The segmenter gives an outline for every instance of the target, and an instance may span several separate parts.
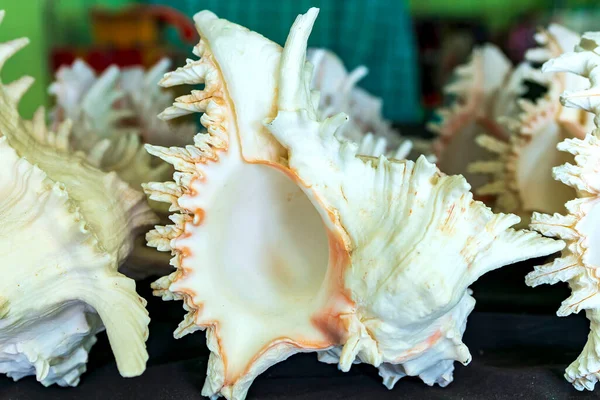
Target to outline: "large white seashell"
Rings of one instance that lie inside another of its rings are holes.
[[[483,203],[473,201],[466,180],[460,176],[445,176],[422,156],[416,162],[359,156],[358,145],[335,134],[348,118],[342,113],[322,121],[318,116],[317,95],[310,91],[312,65],[305,62],[306,44],[318,11],[314,8],[295,20],[284,49],[258,34],[203,11],[193,17],[202,39],[193,51],[200,58],[164,76],[162,86],[205,83],[204,89],[181,97],[160,115],[166,119],[203,111],[201,121],[209,133],[196,135],[194,143],[183,148],[147,146],[148,151],[175,165],[174,182],[148,184],[145,188],[152,199],[169,202],[178,213],[171,216],[174,225],[158,227],[147,235],[149,245],[172,253],[176,272],[153,283],[155,294],[166,300],[183,300],[188,314],[175,333],[176,338],[198,330],[206,330],[211,355],[203,391],[204,396],[243,399],[256,376],[294,353],[333,350],[321,359],[337,361],[344,372],[357,360],[378,366],[389,388],[403,375],[419,375],[427,384],[450,382],[454,360],[467,364],[471,356],[461,340],[467,317],[474,304],[467,287],[485,272],[526,258],[553,253],[564,247],[562,242],[544,238],[532,232],[509,229],[519,218],[513,215],[494,215]]]
[[[566,164],[554,168],[554,178],[575,190],[577,198],[566,203],[567,215],[556,214],[552,215],[535,213],[532,218],[531,227],[545,235],[564,239],[567,244],[560,257],[545,265],[536,267],[526,278],[526,283],[531,286],[561,282],[568,282],[572,292],[571,296],[563,302],[557,313],[561,317],[584,310],[590,322],[590,332],[587,343],[579,357],[567,368],[565,376],[578,390],[593,389],[600,376],[600,302],[598,270],[600,263],[598,252],[598,228],[600,220],[600,131],[597,127],[583,139],[567,139],[558,145],[559,150],[574,155],[575,164]],[[567,72],[589,78],[591,88],[578,91],[566,92],[560,97],[563,105],[595,113],[596,126],[600,127],[599,119],[600,111],[599,91],[600,57],[597,51],[600,41],[600,33],[584,33],[579,45],[575,48],[575,52],[569,52],[547,62],[544,67],[548,71]]]
[[[0,84],[0,271],[0,371],[17,380],[32,374],[44,385],[75,386],[86,367],[87,353],[95,341],[95,334],[106,328],[120,373],[124,376],[135,376],[143,373],[148,356],[145,347],[149,321],[144,300],[136,294],[134,281],[118,273],[118,267],[132,249],[134,232],[156,221],[142,194],[130,188],[113,173],[107,174],[91,166],[81,154],[72,152],[69,147],[70,122],[61,123],[56,133],[47,130],[43,109],[37,112],[32,122],[22,120],[17,111],[17,102],[33,80],[27,76],[8,85]],[[29,41],[23,38],[0,44],[0,66]],[[2,10],[0,20],[5,16]]]
[[[577,90],[585,86],[585,80],[573,74],[542,74],[540,70],[535,76],[537,80],[545,82],[548,87],[547,94],[534,102],[523,100],[514,103],[519,105],[521,112],[517,119],[507,115],[502,116],[512,135],[506,142],[489,136],[478,137],[477,141],[482,147],[496,154],[496,159],[475,162],[469,166],[470,172],[491,174],[492,181],[475,192],[479,195],[495,195],[494,209],[498,211],[516,213],[526,222],[533,211],[551,213],[564,211],[564,203],[575,196],[574,190],[552,179],[552,167],[572,160],[571,156],[556,149],[556,145],[567,138],[578,137],[583,139],[586,129],[591,129],[592,115],[580,110],[566,109],[560,104],[559,95],[565,89]],[[541,31],[535,36],[541,46],[526,53],[528,60],[537,62],[546,60],[550,57],[557,57],[565,51],[570,51],[579,39],[578,35],[558,25],[550,25],[549,29]]]

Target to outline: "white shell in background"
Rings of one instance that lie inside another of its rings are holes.
[[[534,102],[526,100],[515,101],[521,111],[517,119],[507,115],[503,116],[505,124],[511,133],[510,139],[504,141],[488,136],[479,137],[477,141],[480,145],[496,155],[496,160],[481,160],[470,165],[469,170],[474,173],[485,173],[491,175],[492,181],[475,192],[479,195],[495,195],[493,206],[496,211],[517,213],[526,222],[533,211],[551,213],[564,211],[564,203],[574,197],[574,190],[552,179],[552,167],[572,160],[571,156],[556,149],[557,144],[567,138],[584,136],[592,121],[590,113],[579,110],[565,109],[560,103],[559,98],[561,91],[566,88],[576,90],[585,85],[585,80],[572,74],[543,74],[538,70],[532,78],[549,86],[545,95]],[[547,30],[543,30],[535,36],[541,47],[530,50],[527,54],[527,60],[539,62],[571,50],[578,40],[578,35],[558,25],[551,25]]]
[[[133,67],[122,70],[112,65],[99,76],[83,61],[78,60],[71,66],[62,66],[57,73],[57,78],[48,91],[56,96],[57,106],[53,112],[54,126],[67,117],[74,121],[73,128],[74,133],[71,143],[73,147],[86,153],[90,162],[105,171],[113,171],[132,187],[141,191],[142,183],[158,180],[166,180],[174,173],[170,165],[150,156],[143,147],[144,143],[178,145],[191,141],[196,130],[195,124],[185,123],[171,126],[155,116],[173,101],[173,95],[157,86],[158,82],[170,66],[170,61],[164,58],[148,71],[140,67]],[[135,249],[122,271],[131,277],[138,279],[153,275],[161,275],[172,269],[164,255],[146,247],[144,239],[140,237],[136,242]],[[168,214],[168,208],[161,203],[150,202],[150,206],[160,214]]]
[[[202,395],[243,400],[254,378],[274,364],[298,352],[331,351],[321,360],[338,362],[340,370],[347,371],[356,360],[378,366],[388,388],[404,375],[420,376],[426,383],[445,385],[451,381],[454,360],[467,364],[471,357],[461,340],[467,316],[475,305],[467,286],[486,272],[517,261],[559,251],[564,244],[527,231],[516,231],[508,228],[520,220],[514,215],[493,214],[483,203],[473,201],[466,180],[460,176],[446,176],[422,156],[415,162],[360,156],[358,145],[337,135],[348,118],[343,113],[321,120],[315,94],[310,91],[312,66],[305,62],[306,44],[318,11],[314,8],[295,20],[284,49],[258,34],[204,11],[193,17],[202,39],[193,52],[201,59],[191,60],[183,67],[165,75],[161,85],[204,84],[204,89],[181,97],[160,115],[165,120],[200,111],[207,133],[200,133],[186,148],[147,146],[148,151],[175,165],[174,182],[148,184],[144,187],[151,198],[171,203],[173,225],[156,228],[147,235],[149,245],[172,253],[176,272],[153,283],[155,294],[166,300],[182,300],[188,313],[175,333],[176,337],[204,329],[211,354]]]
[[[0,371],[16,380],[32,374],[44,385],[75,386],[85,370],[88,352],[96,340],[95,334],[106,329],[119,371],[124,376],[137,376],[144,371],[148,357],[145,347],[149,321],[144,300],[136,294],[134,281],[120,274],[117,269],[130,252],[136,231],[156,222],[142,194],[130,188],[113,173],[104,173],[88,163],[82,154],[74,153],[69,147],[70,122],[59,124],[55,133],[47,130],[43,108],[36,113],[32,122],[24,120],[18,114],[17,103],[32,81],[28,76],[7,85],[0,85],[0,275]],[[0,66],[29,41],[23,38],[0,44]],[[5,15],[0,11],[0,21]]]
[[[438,123],[432,123],[427,126],[439,136],[434,145],[435,153],[439,161],[437,166],[446,174],[462,174],[475,190],[487,182],[486,177],[468,172],[467,167],[473,161],[487,158],[491,155],[475,143],[475,137],[486,131],[499,139],[509,138],[509,132],[497,121],[498,117],[512,111],[514,102],[525,90],[521,79],[516,79],[520,74],[514,73],[510,62],[498,48],[489,44],[474,49],[469,62],[455,69],[455,80],[444,88],[444,93],[455,98],[450,106],[437,110],[442,120]]]
[[[142,182],[169,177],[172,172],[168,165],[161,163],[154,165],[153,161],[142,148],[147,138],[163,141],[170,133],[169,127],[163,122],[156,119],[154,108],[163,109],[165,100],[163,96],[172,97],[155,89],[159,74],[170,64],[166,59],[162,61],[146,74],[140,69],[132,68],[123,72],[116,66],[109,67],[99,77],[83,60],[76,60],[72,66],[62,66],[57,73],[57,80],[49,87],[49,92],[56,96],[57,105],[53,113],[54,126],[67,118],[72,119],[74,134],[72,140],[73,147],[88,154],[90,161],[106,171],[114,171],[134,188],[141,188]],[[146,96],[143,102],[134,86]],[[193,136],[193,130],[188,127],[188,139]],[[134,124],[126,122],[131,119],[135,120]],[[178,144],[178,140],[174,140],[172,144]]]
[[[377,156],[385,154],[389,157],[399,159],[406,159],[416,154],[415,160],[420,154],[426,154],[429,161],[435,162],[435,158],[431,152],[431,143],[428,141],[404,137],[391,127],[391,123],[382,117],[382,99],[374,96],[356,85],[368,72],[367,68],[363,66],[356,67],[352,72],[348,72],[340,58],[332,52],[322,48],[315,48],[307,50],[307,61],[313,65],[314,69],[311,85],[311,90],[319,93],[319,100],[318,110],[320,119],[324,119],[342,112],[349,116],[349,121],[340,128],[338,134],[345,138],[362,144],[359,148],[359,154]]]

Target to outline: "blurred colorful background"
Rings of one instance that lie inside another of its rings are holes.
[[[321,7],[321,15],[309,42],[311,46],[329,48],[338,54],[350,70],[363,64],[369,68],[369,75],[358,84],[384,100],[384,117],[401,124],[421,124],[431,117],[431,111],[442,103],[441,89],[455,66],[465,61],[474,45],[488,41],[499,45],[514,62],[520,61],[526,48],[533,46],[533,34],[537,28],[554,20],[579,33],[594,28],[594,23],[600,16],[595,0],[361,0],[145,0],[0,0],[0,8],[7,9],[8,15],[0,32],[0,41],[22,36],[30,37],[32,43],[8,62],[2,77],[6,82],[28,73],[36,78],[36,84],[26,95],[20,106],[24,116],[29,117],[40,104],[50,105],[51,100],[46,91],[54,73],[62,64],[70,64],[77,58],[83,58],[99,72],[111,64],[126,66],[141,64],[148,66],[163,56],[172,57],[177,65],[187,56],[196,38],[191,17],[200,9],[210,9],[220,16],[246,26],[282,43],[295,16],[311,6]]]

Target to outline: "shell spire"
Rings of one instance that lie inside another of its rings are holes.
[[[81,153],[74,152],[69,145],[71,124],[68,120],[57,126],[55,133],[47,128],[43,107],[38,110],[31,121],[23,120],[18,114],[16,102],[30,82],[30,78],[23,78],[10,85],[0,84],[0,170],[0,258],[0,268],[3,277],[0,283],[0,371],[16,380],[32,374],[44,385],[76,386],[86,366],[88,352],[95,342],[95,334],[106,329],[119,371],[124,377],[136,376],[144,372],[148,355],[145,347],[149,320],[144,300],[136,294],[134,281],[116,271],[132,249],[131,233],[153,223],[153,215],[147,206],[142,194],[131,189],[113,173],[107,174],[93,167]],[[0,59],[2,64],[28,41],[18,40],[0,44]]]
[[[402,375],[420,376],[426,383],[445,385],[451,381],[454,361],[468,363],[471,357],[461,338],[474,302],[467,287],[484,273],[510,263],[559,251],[564,244],[530,232],[509,229],[519,218],[513,215],[494,214],[480,202],[474,202],[464,177],[444,175],[422,156],[416,162],[359,155],[359,145],[340,136],[339,129],[349,119],[343,114],[320,118],[318,96],[311,91],[312,67],[306,60],[307,41],[318,11],[313,9],[295,20],[284,48],[253,32],[204,10],[194,17],[201,39],[194,52],[201,59],[188,61],[185,66],[165,75],[162,85],[205,83],[204,89],[179,98],[161,116],[168,119],[194,112],[204,112],[200,120],[208,132],[196,135],[193,145],[174,147],[147,146],[148,151],[175,165],[173,182],[147,184],[144,189],[154,199],[168,202],[176,213],[171,216],[173,223],[147,233],[148,244],[172,253],[175,272],[154,282],[154,293],[166,300],[182,300],[188,313],[175,332],[175,338],[204,329],[211,354],[202,395],[243,400],[253,380],[267,368],[299,352],[320,352],[322,361],[335,362],[345,372],[358,360],[378,367],[386,385],[391,388]],[[364,142],[364,150],[374,154],[382,149]],[[424,250],[433,246],[441,250],[434,254]]]
[[[563,215],[557,213],[552,215],[537,213],[533,215],[531,227],[544,235],[563,239],[567,244],[560,257],[545,265],[538,266],[526,278],[526,283],[531,286],[561,282],[568,282],[572,292],[571,296],[562,303],[556,315],[564,316],[584,310],[590,322],[590,332],[587,343],[579,357],[566,369],[565,378],[579,390],[592,390],[600,377],[600,353],[598,345],[600,338],[600,297],[598,289],[600,285],[596,270],[599,264],[598,256],[594,246],[598,243],[598,207],[600,196],[600,144],[598,127],[582,139],[574,138],[565,140],[557,146],[558,150],[569,153],[574,156],[574,164],[568,163],[554,168],[553,172],[554,178],[569,187],[573,188],[578,197],[566,203],[567,214]],[[596,122],[600,111],[596,95],[599,83],[596,78],[599,71],[600,59],[596,51],[600,42],[600,35],[596,33],[586,33],[582,37],[579,45],[575,47],[575,51],[563,54],[547,62],[544,66],[545,71],[574,73],[590,80],[591,88],[565,92],[561,97],[562,104],[569,107],[574,107],[596,113]]]

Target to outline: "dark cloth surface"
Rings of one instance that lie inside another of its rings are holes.
[[[475,285],[476,310],[469,318],[465,339],[474,359],[466,368],[456,363],[455,381],[445,388],[429,387],[416,378],[404,378],[390,391],[383,386],[375,368],[368,365],[354,365],[349,373],[339,372],[335,366],[318,362],[315,354],[300,354],[270,368],[255,381],[248,395],[248,399],[449,399],[557,399],[600,398],[600,386],[596,392],[578,392],[562,377],[565,367],[575,359],[583,347],[588,333],[588,324],[583,315],[560,318],[546,311],[554,312],[567,290],[561,286],[532,289],[520,284],[525,273],[532,269],[532,263],[514,265],[491,273]],[[176,341],[171,335],[184,313],[180,302],[165,302],[150,296],[149,281],[138,282],[139,292],[150,301],[148,306],[152,319],[148,344],[150,358],[147,371],[140,377],[127,379],[119,377],[105,333],[99,335],[99,341],[92,349],[87,370],[77,388],[43,387],[31,376],[15,383],[6,377],[0,377],[0,399],[23,400],[36,399],[114,399],[163,399],[167,400],[202,399],[200,393],[206,371],[208,355],[203,332],[197,332]],[[535,309],[545,313],[525,314],[528,309]],[[504,308],[512,313],[492,312]]]

